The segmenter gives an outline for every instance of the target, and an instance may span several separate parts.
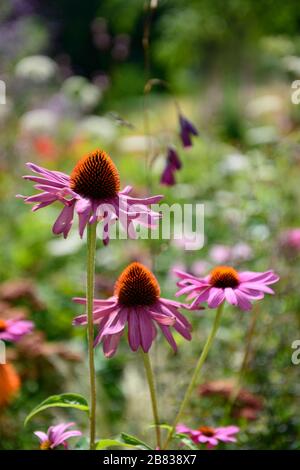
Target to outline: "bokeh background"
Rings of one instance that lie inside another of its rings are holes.
[[[148,17],[143,0],[92,0],[84,2],[77,0],[0,0],[0,79],[6,83],[6,104],[0,104],[0,260],[0,318],[22,315],[34,321],[37,329],[17,345],[8,348],[8,359],[12,369],[5,379],[16,393],[6,398],[3,378],[0,391],[0,449],[39,448],[33,432],[63,420],[74,420],[83,431],[87,422],[80,412],[55,410],[39,414],[25,429],[22,422],[31,409],[51,394],[71,391],[88,394],[85,332],[71,326],[72,318],[81,311],[70,299],[84,294],[86,246],[74,229],[67,240],[52,236],[51,227],[59,209],[53,205],[34,214],[15,194],[32,194],[32,186],[21,179],[26,160],[69,173],[84,152],[100,147],[109,152],[119,168],[123,185],[134,184],[136,194],[163,193],[168,203],[201,202],[205,204],[205,247],[195,252],[186,252],[180,243],[161,241],[113,241],[107,248],[98,242],[96,291],[99,298],[109,295],[120,271],[132,260],[141,261],[154,269],[165,295],[173,298],[176,288],[171,268],[179,266],[200,276],[218,264],[231,264],[241,270],[275,270],[281,277],[274,297],[265,299],[249,314],[227,307],[220,330],[185,418],[185,423],[192,426],[234,424],[241,426],[238,443],[225,448],[242,449],[300,449],[300,367],[291,363],[292,342],[300,338],[299,262],[300,240],[299,229],[300,175],[300,105],[291,103],[292,82],[300,77],[300,12],[296,1],[204,0],[160,0],[152,16],[151,23],[148,77],[161,78],[169,87],[155,86],[147,98],[147,112],[153,161],[150,174],[145,171],[145,154],[149,151],[144,127],[145,115],[143,93],[146,77],[142,40]],[[139,355],[131,352],[124,339],[115,358],[105,360],[100,347],[96,353],[98,392],[98,437],[107,438],[126,430],[151,443],[153,433],[147,388]],[[189,314],[195,330],[191,344],[178,338],[179,350],[175,356],[164,341],[158,341],[152,351],[162,418],[166,422],[172,418],[212,323],[214,311]],[[185,150],[180,145],[174,96],[200,132],[191,149]],[[169,143],[176,144],[183,166],[176,174],[176,185],[168,187],[159,184]],[[242,379],[242,388],[233,407],[228,405],[228,398],[240,372],[247,344],[249,352]]]

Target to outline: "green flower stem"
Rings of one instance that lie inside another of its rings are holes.
[[[193,390],[195,386],[198,379],[199,374],[205,361],[214,339],[220,324],[222,312],[224,306],[224,302],[218,307],[213,325],[213,326],[200,356],[196,366],[189,385],[186,391],[178,412],[174,421],[172,427],[169,432],[166,440],[163,446],[163,449],[167,449],[168,445],[172,438],[177,425],[180,421],[183,413],[187,405]]]
[[[149,354],[142,351],[142,355],[147,379],[148,383],[151,400],[155,427],[157,446],[161,450],[161,442],[160,425],[158,411],[157,401],[155,388],[153,371],[151,365]]]
[[[94,450],[95,446],[96,418],[96,382],[94,358],[94,337],[93,314],[94,288],[95,262],[96,240],[96,231],[97,223],[92,224],[88,224],[87,231],[87,286],[86,290],[87,304],[87,315],[88,323],[87,327],[88,345],[89,367],[90,393],[90,412],[89,416],[90,420],[90,450]]]
[[[245,343],[245,347],[243,359],[239,371],[237,381],[230,395],[229,400],[229,410],[228,414],[231,414],[233,408],[241,390],[244,377],[248,365],[252,347],[252,342],[255,335],[256,327],[257,322],[259,314],[259,304],[254,304],[253,312]]]

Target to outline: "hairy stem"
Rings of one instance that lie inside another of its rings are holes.
[[[158,411],[157,401],[154,381],[154,377],[151,365],[149,354],[142,351],[142,354],[144,366],[148,383],[151,400],[155,427],[157,447],[161,450],[161,444],[160,425]]]
[[[87,286],[86,290],[87,304],[87,316],[88,322],[87,329],[88,345],[89,367],[90,393],[90,448],[92,451],[95,447],[96,417],[96,383],[94,357],[94,337],[93,314],[94,288],[95,262],[96,238],[96,223],[92,224],[88,224],[87,231]]]

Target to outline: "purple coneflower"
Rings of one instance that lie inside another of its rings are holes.
[[[207,302],[209,308],[215,308],[222,304],[225,300],[232,305],[237,306],[245,311],[252,309],[251,301],[262,299],[266,293],[271,294],[275,293],[268,285],[278,282],[279,278],[273,271],[259,272],[254,272],[248,271],[242,272],[238,272],[233,268],[229,266],[218,266],[212,270],[208,276],[202,278],[198,278],[190,274],[178,270],[174,271],[181,280],[176,284],[181,288],[176,294],[177,297],[183,294],[188,294],[188,299],[194,299],[190,308],[194,308],[203,302]]]
[[[164,170],[162,174],[160,182],[165,185],[169,186],[173,186],[175,183],[175,172],[179,170],[182,166],[182,165],[177,152],[175,148],[171,147],[168,147],[167,154],[166,165]]]
[[[119,220],[130,238],[136,238],[134,222],[152,228],[156,228],[156,221],[160,218],[160,214],[152,211],[148,206],[159,202],[163,196],[154,196],[146,198],[134,198],[129,196],[132,186],[126,186],[121,192],[119,173],[110,156],[102,150],[97,150],[86,155],[77,163],[70,176],[61,172],[48,170],[31,163],[27,163],[28,167],[40,176],[24,176],[24,178],[37,183],[34,187],[43,192],[29,197],[17,195],[29,203],[34,203],[33,212],[57,201],[61,202],[64,206],[53,226],[53,233],[62,235],[66,238],[72,226],[75,210],[79,219],[79,233],[82,238],[86,225],[91,224],[103,219],[103,241],[106,245],[109,241],[110,226]]]
[[[82,433],[78,430],[65,431],[76,424],[72,422],[68,423],[62,423],[55,426],[49,427],[47,433],[40,431],[33,432],[40,441],[40,450],[52,450],[57,447],[61,445],[66,449],[68,448],[68,443],[66,442],[69,438],[73,437],[82,436]]]
[[[218,427],[216,428],[208,426],[202,426],[197,429],[192,429],[188,427],[183,424],[177,424],[176,430],[178,433],[185,434],[190,437],[192,441],[196,444],[200,444],[202,443],[207,445],[207,448],[211,448],[218,445],[219,442],[236,442],[236,438],[234,436],[239,432],[239,428],[236,426],[232,426]]]
[[[25,320],[17,319],[10,319],[6,320],[0,319],[0,340],[12,342],[18,342],[25,335],[32,332],[34,326],[33,322]]]
[[[179,114],[180,135],[183,146],[183,147],[187,148],[192,146],[192,136],[198,136],[199,134],[197,130],[193,124],[186,118],[181,114]]]
[[[128,341],[132,350],[136,352],[140,346],[144,352],[148,352],[156,336],[156,326],[157,324],[174,351],[178,349],[170,329],[172,325],[176,331],[187,340],[191,340],[191,325],[187,320],[177,309],[186,307],[182,304],[165,298],[160,297],[160,287],[156,278],[147,268],[138,262],[133,262],[121,274],[115,285],[114,295],[106,300],[94,300],[93,320],[99,329],[94,345],[103,342],[103,350],[106,357],[112,357],[116,352],[120,339],[124,332],[126,325],[128,325]],[[81,315],[74,319],[74,325],[82,325],[87,323],[87,315]],[[74,302],[86,304],[86,298],[75,298]]]

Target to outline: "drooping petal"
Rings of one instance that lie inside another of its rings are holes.
[[[78,215],[79,223],[79,233],[81,238],[83,237],[84,231],[87,224],[89,220],[92,208],[92,204],[91,204],[90,200],[84,199],[82,198],[78,200],[77,201],[75,205],[75,209]]]
[[[140,332],[141,344],[143,350],[146,354],[148,352],[151,346],[152,342],[152,323],[151,318],[147,311],[148,310],[142,309],[144,308],[139,308],[137,313],[139,321],[139,328]]]
[[[115,316],[111,322],[107,323],[103,331],[103,336],[109,335],[113,335],[120,332],[124,330],[126,322],[127,322],[128,314],[128,310],[125,308],[121,308]]]
[[[214,288],[214,287],[210,289],[208,300],[208,306],[211,308],[215,308],[219,306],[224,300],[225,296],[224,290],[220,288]]]
[[[45,433],[41,431],[36,431],[33,433],[37,436],[41,443],[47,441],[48,441],[48,435]]]
[[[128,338],[130,346],[133,351],[136,351],[139,347],[141,342],[138,317],[136,312],[135,309],[131,309],[129,313],[128,320]]]
[[[229,287],[227,288],[225,288],[225,297],[228,302],[233,305],[237,305],[238,303],[237,297],[235,293],[235,290]]]
[[[113,356],[116,352],[123,332],[122,330],[121,332],[113,335],[105,336],[103,342],[103,350],[105,357],[109,358]]]
[[[154,311],[149,309],[149,313],[154,320],[163,325],[167,325],[169,326],[174,324],[176,320],[175,316],[171,317],[172,316],[166,316],[162,314],[155,312]]]
[[[59,234],[63,233],[64,238],[67,238],[67,236],[71,228],[73,221],[74,213],[74,209],[75,205],[73,203],[72,205],[64,207],[54,224],[52,229],[54,234]]]
[[[240,290],[239,289],[235,289],[235,293],[237,298],[239,307],[243,310],[246,311],[250,310],[252,309],[252,305],[246,294]]]
[[[243,282],[241,285],[241,287],[247,288],[261,292],[270,294],[274,294],[274,291],[266,285],[261,282]]]
[[[162,332],[169,343],[174,351],[175,352],[177,352],[177,345],[175,341],[171,332],[170,331],[169,327],[161,324],[159,324],[159,326],[162,331]]]
[[[72,431],[69,431],[65,433],[64,433],[50,446],[52,449],[60,445],[64,444],[66,440],[72,437],[78,437],[82,436],[82,433],[80,431],[76,430]]]

